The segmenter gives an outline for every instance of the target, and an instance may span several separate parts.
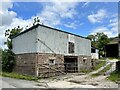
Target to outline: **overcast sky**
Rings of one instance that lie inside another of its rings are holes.
[[[2,8],[0,8],[0,19],[2,22],[0,25],[0,47],[4,48],[5,47],[4,44],[5,38],[4,34],[6,29],[11,28],[12,28],[19,25],[20,26],[25,28],[28,25],[30,27],[33,21],[33,18],[37,16],[39,16],[42,23],[45,25],[51,26],[62,30],[65,31],[73,33],[79,35],[87,37],[89,34],[93,34],[97,32],[103,32],[109,36],[109,37],[113,37],[117,36],[118,30],[118,3],[116,2],[7,2],[1,3],[0,1],[0,6],[2,6]]]

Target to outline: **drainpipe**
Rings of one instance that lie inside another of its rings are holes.
[[[38,63],[38,57],[39,53],[36,53],[36,75],[38,78],[38,71],[39,73],[38,68],[39,70],[38,66],[39,68]]]
[[[38,49],[38,41],[37,40],[38,36],[38,32],[35,27],[36,35],[36,42],[35,40],[36,44],[36,66],[35,64],[36,70],[35,68],[36,72],[35,70],[36,74],[37,78],[39,75],[39,71],[38,58],[39,54]]]

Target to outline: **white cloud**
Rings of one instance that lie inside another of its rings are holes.
[[[77,25],[74,23],[68,23],[70,24],[65,24],[63,25],[69,28],[76,29]]]
[[[36,15],[39,16],[42,23],[48,25],[52,26],[61,25],[59,24],[63,23],[62,21],[61,23],[62,19],[67,18],[74,19],[74,15],[76,14],[75,8],[77,4],[78,3],[67,2],[69,3],[61,2],[50,2],[52,3],[47,3],[43,5],[43,9],[42,12],[41,12]],[[8,9],[13,7],[13,3],[9,2],[8,2],[9,0],[7,2],[2,2],[2,10],[0,7],[0,20],[2,20],[2,24],[1,22],[0,27],[1,25],[0,30],[0,45],[2,48],[6,48],[6,45],[5,47],[4,43],[6,40],[5,35],[4,37],[5,30],[14,28],[15,27],[19,25],[21,27],[26,27],[26,25],[29,25],[29,27],[33,25],[31,25],[33,22],[33,18],[37,16],[35,16],[34,16],[27,20],[23,20],[22,18],[17,18],[16,15],[17,17],[17,13],[12,11],[8,11]]]
[[[102,22],[102,21],[106,16],[106,10],[102,9],[101,8],[98,12],[97,10],[97,13],[94,13],[88,16],[88,20],[92,23],[98,23]]]
[[[94,29],[91,31],[91,34],[94,34],[98,32],[102,32],[107,35],[108,37],[115,37],[118,36],[118,31],[117,31],[118,29],[117,29],[117,26],[116,27],[110,28],[110,29],[104,26],[98,27]],[[116,30],[117,29],[117,30]]]
[[[75,8],[77,4],[78,3],[72,2],[66,2],[68,3],[64,2],[52,2],[46,5],[44,3],[43,6],[44,4],[42,12],[37,15],[40,17],[42,23],[45,24],[52,26],[60,25],[61,24],[61,20],[65,18],[74,19],[74,15],[75,16],[77,12],[76,13]]]
[[[10,2],[4,2],[0,3],[1,8],[0,9],[0,14],[1,12],[0,17],[0,22],[1,20],[0,26],[4,25],[8,25],[12,23],[12,20],[18,15],[16,13],[12,11],[8,11],[8,8],[12,8],[13,4]]]
[[[79,21],[75,21],[73,22],[69,22],[63,25],[69,28],[75,29],[78,28],[78,27],[83,25],[85,23],[80,23]]]
[[[90,2],[85,2],[82,7],[87,7],[88,6]]]

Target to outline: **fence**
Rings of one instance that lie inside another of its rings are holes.
[[[66,63],[64,64],[53,64],[55,65],[47,64],[39,64],[38,67],[38,76],[41,77],[48,77],[62,75],[60,74],[73,73],[78,72],[78,68],[77,63]]]

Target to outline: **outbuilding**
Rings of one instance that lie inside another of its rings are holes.
[[[31,75],[43,77],[48,77],[56,75],[58,75],[70,72],[79,72],[82,68],[89,69],[91,68],[91,41],[81,36],[64,31],[47,26],[39,24],[37,24],[15,36],[12,38],[13,50],[13,51],[16,55],[16,64],[14,70],[14,71],[18,73]]]

